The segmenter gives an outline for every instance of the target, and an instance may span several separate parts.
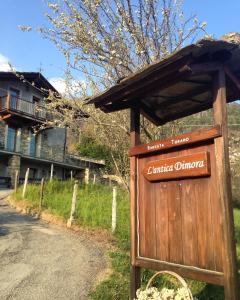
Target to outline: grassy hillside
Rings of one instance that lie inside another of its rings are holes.
[[[111,276],[99,285],[96,289],[90,296],[92,300],[124,300],[128,299],[129,287],[129,233],[130,229],[129,214],[130,209],[128,192],[118,189],[117,204],[117,227],[113,239],[114,244],[117,245],[117,251],[111,252],[109,254],[112,264],[113,272]],[[75,218],[77,223],[82,226],[93,228],[102,228],[111,231],[111,211],[112,191],[111,187],[98,185],[80,186],[77,198],[77,205]],[[47,183],[43,203],[43,208],[51,213],[62,217],[67,221],[70,213],[73,182],[57,182],[53,181],[52,183]],[[224,299],[222,288],[190,280],[188,282],[195,296],[200,300],[206,300],[215,299],[219,300]],[[38,208],[39,200],[39,186],[35,185],[29,185],[26,196],[27,205],[31,208]],[[240,210],[236,209],[234,213],[237,239],[238,263],[240,270]],[[142,277],[142,283],[145,284],[151,275],[151,271],[143,270]],[[165,277],[158,281],[158,286],[165,286],[167,283]],[[16,201],[21,200],[21,187],[17,192],[15,196]]]

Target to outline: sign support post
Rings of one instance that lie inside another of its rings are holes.
[[[214,124],[220,124],[222,128],[222,136],[215,139],[215,151],[217,167],[217,174],[219,182],[220,194],[222,208],[224,220],[223,224],[224,246],[224,256],[228,258],[224,262],[224,274],[225,300],[239,300],[238,290],[236,260],[236,249],[234,233],[233,208],[232,205],[231,179],[229,159],[228,142],[227,113],[226,90],[226,80],[224,70],[222,69],[214,75],[213,86],[213,108]]]
[[[136,181],[137,173],[136,162],[137,158],[134,156],[130,158],[130,168],[131,172],[130,177],[130,188],[131,210],[131,241],[135,241],[131,243],[131,268],[130,273],[131,279],[130,277],[131,283],[131,291],[130,300],[135,299],[137,290],[140,286],[141,277],[140,275],[141,271],[139,266],[138,268],[135,263],[135,258],[137,253],[137,249],[136,240],[137,242],[136,233],[136,199],[137,189],[136,185],[137,179]],[[130,146],[132,147],[136,146],[140,144],[140,112],[138,108],[132,108],[130,111]]]

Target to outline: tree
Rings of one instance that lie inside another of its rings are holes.
[[[177,0],[83,0],[61,0],[48,3],[48,9],[46,16],[49,22],[49,28],[38,28],[44,37],[50,39],[58,48],[66,58],[69,68],[79,71],[81,76],[84,76],[85,86],[81,81],[78,97],[72,93],[70,97],[76,108],[83,108],[83,102],[78,100],[95,94],[115,84],[123,78],[152,63],[162,60],[175,51],[179,50],[185,43],[192,42],[200,32],[205,32],[205,22],[200,24],[195,15],[185,18],[183,12],[183,0]],[[110,149],[117,173],[127,183],[129,174],[127,153],[129,134],[128,115],[124,112],[107,115],[89,106],[85,106],[84,109],[89,113],[96,136],[102,143],[106,143]],[[145,135],[145,140],[152,139],[156,134],[148,121],[142,118],[141,125],[142,131]],[[68,119],[65,123],[76,125],[76,119],[67,113]],[[51,106],[59,105],[59,99],[51,98]],[[22,30],[29,31],[32,27],[26,26],[21,26]]]
[[[195,15],[185,19],[182,9],[183,0],[115,0],[59,0],[61,1],[48,2],[48,10],[46,16],[51,26],[48,28],[39,28],[42,34],[53,42],[65,56],[70,66],[86,75],[87,79],[91,79],[93,86],[106,88],[115,83],[120,79],[151,63],[161,60],[171,53],[181,48],[185,43],[193,40],[200,31],[204,31],[206,23],[199,23]]]
[[[97,159],[104,159],[105,161],[105,170],[108,172],[112,172],[113,167],[112,162],[111,155],[111,151],[108,146],[103,144],[98,141],[95,140],[94,135],[92,138],[92,132],[88,133],[84,132],[81,136],[80,141],[77,146],[77,150],[79,151],[81,155]]]

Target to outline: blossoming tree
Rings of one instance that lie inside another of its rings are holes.
[[[83,107],[83,99],[111,86],[141,68],[164,58],[182,47],[185,43],[190,42],[197,37],[200,32],[205,32],[205,23],[200,23],[194,15],[185,18],[183,11],[183,0],[116,0],[112,1],[106,0],[61,0],[49,2],[46,16],[49,22],[49,27],[37,28],[44,37],[51,40],[66,58],[69,68],[79,72],[80,77],[85,79],[80,80],[78,93],[71,93],[71,102],[76,109]],[[128,138],[129,131],[126,112],[106,115],[89,106],[85,106],[84,110],[90,115],[92,121],[88,121],[88,126],[94,127],[95,138],[107,144],[112,150],[112,157],[118,174],[126,184],[128,177],[128,165],[127,160]],[[63,123],[76,127],[76,118],[73,118],[74,110],[62,114]],[[152,139],[155,133],[146,120],[142,120],[141,126],[144,133],[148,139]],[[51,97],[51,105],[59,107],[59,101],[67,101]],[[29,31],[33,28],[29,26],[20,26],[22,30]],[[76,84],[76,80],[69,80],[70,91],[72,83]]]

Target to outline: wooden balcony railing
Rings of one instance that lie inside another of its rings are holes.
[[[27,101],[18,97],[14,96],[8,94],[4,96],[0,97],[0,112],[3,111],[16,112],[24,116],[24,115],[37,119],[44,121],[44,120],[51,119],[52,115],[49,111],[47,111],[45,107],[38,104]]]

